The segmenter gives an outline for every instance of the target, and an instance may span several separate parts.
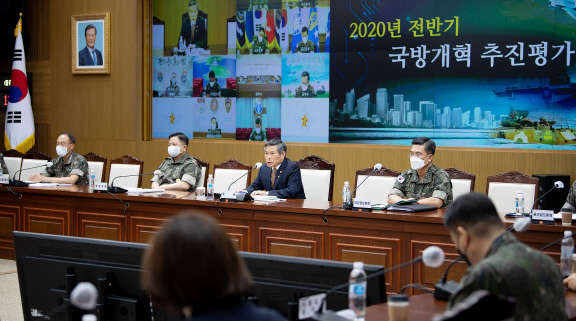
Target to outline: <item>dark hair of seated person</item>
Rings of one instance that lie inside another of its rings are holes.
[[[195,214],[187,212],[176,215],[172,220],[165,222],[162,228],[145,251],[143,259],[143,271],[141,275],[142,288],[150,295],[153,302],[166,310],[180,313],[185,308],[191,307],[193,311],[200,309],[227,298],[236,297],[246,294],[250,286],[250,275],[244,261],[238,255],[229,237],[215,219],[203,214]]]

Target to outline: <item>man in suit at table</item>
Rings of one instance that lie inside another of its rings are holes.
[[[207,38],[206,19],[199,15],[198,0],[190,0],[188,4],[188,14],[182,21],[180,36],[185,44],[185,46],[192,45],[193,48],[200,48],[207,49]]]
[[[97,35],[97,31],[95,25],[89,24],[85,29],[86,47],[79,52],[79,66],[91,66],[95,65],[102,66],[103,64],[102,54],[99,50],[95,48],[96,37]]]
[[[299,166],[286,157],[287,149],[286,145],[280,139],[272,139],[266,143],[264,147],[266,164],[259,169],[258,175],[252,184],[244,190],[252,196],[263,195],[276,196],[280,198],[285,198],[306,199],[305,195]]]

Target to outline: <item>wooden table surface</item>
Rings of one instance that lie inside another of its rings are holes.
[[[435,300],[432,294],[427,293],[419,295],[410,298],[409,316],[408,320],[413,321],[430,320],[434,315],[443,313],[446,309],[447,301]],[[387,303],[367,307],[366,314],[366,321],[388,321],[388,306]],[[566,304],[566,311],[569,320],[576,320],[576,292],[568,290],[565,291]]]
[[[389,267],[395,266],[419,256],[424,249],[432,245],[438,246],[445,251],[447,260],[441,268],[433,269],[417,264],[386,274],[386,289],[388,293],[396,293],[404,284],[419,283],[431,287],[440,279],[449,261],[459,257],[443,223],[444,210],[419,213],[401,213],[378,210],[371,212],[357,212],[332,209],[321,216],[328,207],[342,205],[326,201],[290,199],[286,201],[267,204],[256,202],[226,203],[215,200],[197,200],[193,192],[172,192],[145,194],[125,194],[89,193],[87,187],[74,185],[50,188],[12,187],[13,191],[21,196],[14,195],[4,186],[0,186],[0,258],[13,258],[12,231],[23,231],[145,243],[161,228],[162,223],[177,213],[187,211],[214,216],[226,230],[238,250],[242,251],[324,259],[349,262],[357,261]],[[559,222],[554,225],[532,225],[528,231],[516,234],[520,240],[537,249],[562,237],[564,230],[576,231],[576,226],[562,226]],[[458,281],[468,266],[463,263],[456,263],[449,272],[448,279]],[[559,262],[560,244],[548,248],[546,253]],[[506,226],[513,224],[516,219],[502,218]],[[409,289],[407,294],[422,294],[421,290]],[[129,205],[128,209],[116,197]]]

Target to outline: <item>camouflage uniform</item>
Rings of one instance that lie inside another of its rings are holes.
[[[253,130],[249,139],[251,141],[266,141],[267,135],[266,136],[266,131],[263,129],[262,129],[259,134],[255,131],[257,130]]]
[[[576,211],[576,180],[571,187],[568,194],[565,205],[563,207],[573,208],[571,209],[574,211]]]
[[[2,174],[9,174],[7,166],[4,161],[3,156],[3,155],[4,154],[0,153],[0,165],[2,170]]]
[[[431,164],[424,178],[420,182],[417,170],[411,169],[405,171],[400,175],[405,179],[403,183],[400,183],[400,177],[396,180],[392,189],[389,195],[396,195],[402,197],[421,199],[432,197],[440,198],[443,202],[443,208],[447,206],[453,201],[452,186],[451,180],[448,174],[443,170]]]
[[[264,35],[262,41],[258,41],[258,36],[253,36],[253,40],[251,46],[250,53],[253,54],[262,54],[269,53],[267,37],[268,36]]]
[[[562,275],[558,266],[552,258],[518,241],[512,233],[506,232],[495,240],[488,251],[485,258],[478,263],[468,268],[459,285],[458,289],[450,298],[448,308],[452,307],[465,299],[474,292],[481,289],[485,290],[495,295],[502,295],[516,298],[517,304],[514,320],[567,320],[565,309],[565,292]]]
[[[88,171],[89,169],[87,160],[82,156],[72,151],[69,156],[67,161],[64,161],[62,157],[57,157],[52,160],[53,165],[51,167],[47,167],[39,174],[46,177],[55,177],[60,178],[65,177],[69,177],[72,175],[78,175],[79,177],[75,184],[78,185],[88,185],[89,181]]]
[[[308,39],[306,43],[300,42],[297,45],[296,50],[295,48],[295,53],[301,52],[302,53],[312,53],[316,52],[315,48],[315,44],[310,40]]]
[[[179,96],[179,94],[180,90],[178,85],[170,85],[170,86],[166,88],[166,97],[171,97],[172,95],[170,94],[174,94],[174,96]]]
[[[221,87],[219,83],[218,82],[214,82],[214,86],[210,86],[210,83],[207,83],[207,84],[204,91],[205,92],[207,97],[220,97],[221,95]]]
[[[251,0],[250,3],[248,10],[249,11],[268,10],[268,0]]]
[[[315,8],[317,5],[317,0],[301,0],[295,3],[297,8]]]
[[[159,170],[163,173],[160,176],[156,175],[151,179],[151,182],[156,182],[161,186],[165,184],[173,184],[182,181],[188,183],[191,187],[187,190],[192,192],[196,190],[197,182],[200,180],[202,168],[197,162],[197,161],[187,154],[184,154],[176,163],[172,157],[166,158],[164,162],[160,165]]]
[[[307,90],[303,91],[302,89],[302,85],[301,85],[296,88],[294,97],[297,98],[314,98],[316,97],[316,93],[312,85],[309,84]]]

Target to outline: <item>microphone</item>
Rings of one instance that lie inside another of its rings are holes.
[[[111,183],[107,190],[108,190],[109,193],[125,193],[129,190],[127,190],[121,187],[118,187],[114,186],[114,182],[117,178],[126,177],[140,176],[147,175],[162,175],[162,173],[160,170],[156,170],[155,172],[149,173],[138,174],[132,175],[116,176]]]
[[[567,238],[572,236],[572,235],[571,231],[569,235],[566,235],[558,240],[555,241],[543,247],[540,251],[541,252],[542,252],[546,249],[558,243]]]
[[[437,268],[443,264],[445,257],[444,251],[440,247],[436,246],[430,246],[423,251],[422,256],[417,257],[409,261],[387,269],[371,274],[364,279],[367,280],[371,278],[382,275],[419,262],[423,262],[425,266],[433,268]],[[321,307],[326,305],[326,300],[329,295],[343,288],[349,287],[351,283],[350,282],[337,286],[329,290],[324,297],[323,302],[318,308],[317,313],[316,320],[332,320],[334,319],[329,319],[330,315],[335,313],[331,311],[327,311],[325,318],[318,316],[319,312],[318,311]]]
[[[51,162],[47,162],[47,163],[37,166],[24,169],[20,169],[14,173],[14,175],[10,181],[9,182],[9,186],[13,186],[22,187],[28,186],[29,184],[22,181],[18,179],[18,180],[15,178],[18,172],[25,170],[33,169],[43,167],[50,167],[54,164]]]
[[[442,300],[447,301],[450,297],[456,290],[459,284],[458,282],[452,281],[447,281],[448,272],[453,265],[464,258],[461,256],[456,259],[447,267],[443,276],[439,283],[435,284],[434,298],[438,300]],[[528,217],[524,217],[516,220],[514,224],[509,226],[506,231],[514,232],[515,231],[520,233],[528,230],[531,224],[531,219]]]
[[[350,202],[343,204],[343,209],[346,210],[352,210],[353,208],[352,201],[352,197],[357,189],[376,171],[381,169],[382,168],[382,164],[381,163],[377,163],[374,167],[372,172],[359,184],[356,187],[352,192],[350,195],[351,199]]]
[[[529,217],[522,217],[517,220],[514,224],[509,226],[506,230],[509,231],[513,232],[514,231],[519,232],[523,232],[529,229],[529,228],[531,224],[531,218]]]
[[[230,189],[234,183],[238,181],[241,178],[245,176],[249,173],[255,169],[259,169],[262,165],[263,164],[259,162],[257,163],[256,163],[254,167],[244,174],[236,179],[236,180],[232,182],[229,186],[228,190],[230,190]]]
[[[92,283],[88,282],[79,282],[70,294],[70,301],[72,305],[80,309],[85,310],[91,310],[95,309],[97,302],[98,295],[98,291]]]
[[[561,181],[557,181],[553,184],[555,185],[549,190],[538,198],[533,202],[531,207],[530,208],[530,213],[532,213],[533,208],[534,204],[538,203],[543,197],[555,189],[563,189],[564,187],[564,183]]]

